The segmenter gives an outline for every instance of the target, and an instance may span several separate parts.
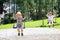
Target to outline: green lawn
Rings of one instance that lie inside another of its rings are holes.
[[[26,29],[27,28],[40,28],[42,26],[44,28],[48,27],[47,20],[48,19],[46,19],[42,20],[32,21],[25,22]],[[9,28],[13,28],[14,23],[9,24],[1,25],[0,24],[0,29]],[[60,28],[60,18],[54,18],[56,19],[55,22],[56,20],[55,27],[56,28]],[[42,23],[44,20],[44,24]]]

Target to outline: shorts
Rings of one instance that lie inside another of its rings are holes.
[[[22,28],[22,25],[21,24],[17,24],[17,28]]]
[[[52,20],[48,20],[48,24],[51,25],[49,24],[54,24]]]

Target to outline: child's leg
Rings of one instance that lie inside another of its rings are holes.
[[[48,25],[50,29],[51,24],[50,21],[48,24]]]
[[[23,27],[21,30],[21,34],[23,37]]]
[[[17,31],[20,32],[20,29],[18,27]]]
[[[20,29],[18,27],[17,32],[18,30],[18,36],[20,36]]]
[[[52,20],[52,27],[54,27],[54,22]]]

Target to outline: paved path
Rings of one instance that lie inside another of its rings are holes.
[[[60,40],[60,29],[50,28],[27,28],[25,29],[24,30],[24,36],[18,36],[17,34],[17,30],[15,29],[6,29],[0,30],[0,40]]]

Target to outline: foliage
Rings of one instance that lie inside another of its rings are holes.
[[[37,20],[46,18],[46,14],[50,11],[54,12],[52,13],[54,14],[58,14],[59,17],[60,13],[60,9],[58,9],[58,6],[60,1],[58,0],[13,0],[15,3],[16,4],[19,6],[19,11],[21,11],[24,17],[25,16],[26,16],[28,21],[31,17],[32,20]],[[9,20],[8,16],[7,19],[5,17],[4,21],[5,21],[8,20],[6,21],[10,20],[11,18]],[[58,1],[59,1],[59,2],[58,3]],[[11,22],[12,21],[10,21],[10,22]]]
[[[58,4],[57,1],[59,0],[18,0],[17,2],[17,6],[19,4],[20,9],[24,16],[28,16],[27,17],[28,20],[31,16],[32,20],[35,20],[42,19],[42,17],[45,17],[46,13],[50,11],[51,11],[55,14],[58,13],[58,7],[57,9]]]

